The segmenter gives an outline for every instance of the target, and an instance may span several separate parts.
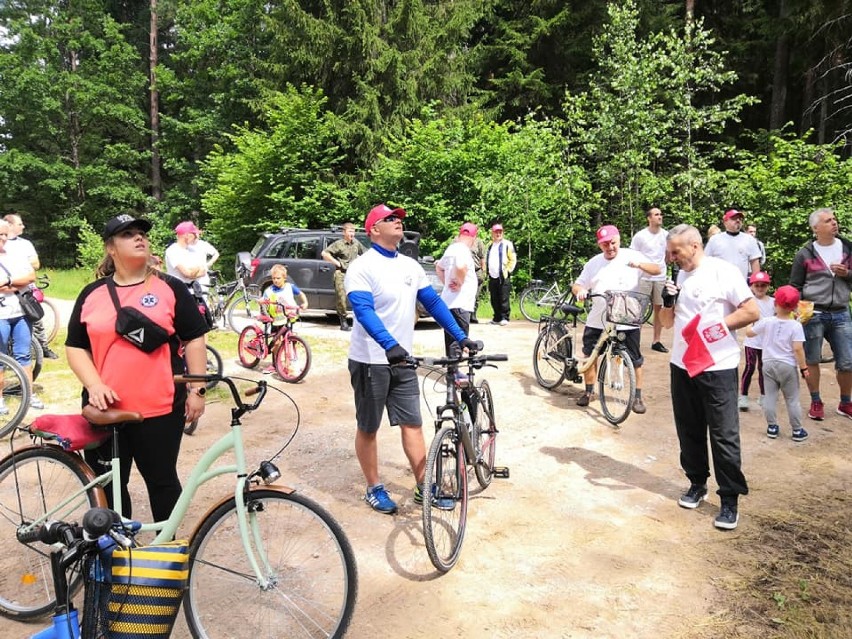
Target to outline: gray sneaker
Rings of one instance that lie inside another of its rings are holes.
[[[740,395],[738,398],[738,407],[740,411],[748,411],[750,406],[749,405],[749,399],[747,395]]]
[[[36,409],[40,410],[45,408],[45,404],[35,395],[33,394],[30,399],[30,408]]]
[[[702,500],[706,500],[708,491],[706,485],[691,484],[689,488],[678,500],[678,505],[684,508],[693,509],[697,508],[700,504]]]
[[[715,519],[714,522],[715,527],[724,530],[732,530],[736,528],[738,523],[738,510],[736,505],[723,503],[719,513]]]
[[[7,415],[11,412],[9,409],[6,405],[4,400],[0,397],[0,416]]]

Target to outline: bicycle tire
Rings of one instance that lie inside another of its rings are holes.
[[[255,368],[266,355],[266,349],[263,340],[264,340],[263,331],[260,326],[253,325],[245,327],[240,333],[238,341],[238,355],[241,365],[247,368]]]
[[[30,354],[32,370],[32,378],[34,382],[37,379],[43,367],[44,357],[44,353],[43,348],[35,336],[31,336],[31,341]]]
[[[21,620],[32,619],[51,613],[55,605],[55,596],[50,566],[49,549],[40,542],[21,544],[15,536],[18,525],[34,521],[66,499],[71,500],[67,506],[53,515],[51,519],[79,522],[90,507],[106,507],[106,495],[100,487],[82,490],[94,477],[94,473],[78,456],[65,452],[54,446],[41,446],[22,450],[8,457],[0,463],[0,580],[0,615]],[[82,584],[81,574],[69,574],[69,592],[73,595]],[[73,499],[73,494],[79,491],[78,499]]]
[[[550,322],[539,334],[534,345],[533,362],[534,373],[538,384],[549,391],[560,385],[567,375],[567,360],[563,351],[567,351],[567,356],[571,358],[571,341],[567,331],[561,323]]]
[[[55,339],[58,333],[61,321],[60,315],[57,305],[45,297],[41,304],[44,311],[44,315],[41,321],[45,331],[45,338],[47,344]]]
[[[263,546],[256,554],[265,554],[273,574],[268,575],[273,585],[265,590],[260,587],[241,547],[236,501],[232,498],[215,509],[204,519],[191,543],[188,587],[184,597],[185,617],[193,637],[342,637],[349,626],[357,596],[357,569],[351,545],[341,527],[323,507],[302,495],[264,488],[254,488],[247,495],[247,513],[257,526],[252,539],[254,548],[259,541]]]
[[[477,481],[483,490],[489,486],[493,478],[496,454],[496,437],[498,432],[494,412],[493,396],[487,381],[483,380],[477,386],[478,401],[475,421],[476,439],[475,443],[477,455],[475,466]]]
[[[310,368],[312,355],[308,343],[299,336],[289,333],[273,350],[273,365],[277,373],[286,383],[298,383],[306,376]]]
[[[216,349],[207,343],[206,348],[207,361],[206,359],[206,370],[207,374],[214,374],[222,377],[224,368],[222,357]],[[206,388],[209,390],[214,388],[218,383],[218,381],[211,381],[206,384]]]
[[[232,299],[228,304],[225,311],[228,325],[233,332],[240,334],[246,326],[255,322],[260,314],[260,309],[259,300],[250,298],[244,291],[240,290]]]
[[[535,285],[528,287],[522,292],[519,301],[519,305],[521,313],[528,321],[534,322],[538,322],[543,316],[552,314],[555,303],[543,303],[542,301],[545,297],[550,289],[549,287]]]
[[[436,435],[430,446],[426,461],[424,480],[421,490],[423,496],[422,511],[424,538],[430,561],[441,572],[448,572],[458,561],[466,528],[468,499],[468,487],[464,448],[454,428],[450,426],[444,426]],[[443,510],[434,506],[431,498],[433,485],[437,486],[437,498],[455,500],[455,507],[451,510]]]
[[[610,347],[606,350],[599,363],[598,378],[598,390],[604,417],[613,425],[617,425],[624,421],[630,413],[635,398],[636,388],[636,378],[634,365],[627,352],[623,350],[616,350]]]
[[[0,353],[0,369],[2,369],[2,398],[5,409],[4,414],[0,414],[0,437],[4,437],[12,432],[23,420],[28,410],[32,392],[30,383],[22,367],[10,356]]]

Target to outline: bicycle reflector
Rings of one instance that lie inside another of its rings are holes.
[[[270,485],[280,478],[281,474],[278,468],[270,461],[263,461],[260,466],[259,474],[265,485]]]

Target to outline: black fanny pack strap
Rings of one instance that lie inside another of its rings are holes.
[[[121,306],[115,287],[115,283],[112,277],[108,278],[106,283],[108,291],[113,302],[117,312],[121,310]]]

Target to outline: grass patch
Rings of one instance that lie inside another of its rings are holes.
[[[47,274],[50,279],[50,284],[46,292],[48,296],[60,299],[69,300],[75,300],[84,287],[95,279],[91,270],[79,268],[75,269],[57,269],[47,268],[39,271],[39,274]]]
[[[724,631],[714,627],[713,636],[744,638],[771,637],[781,639],[830,639],[849,635],[852,624],[852,550],[848,544],[852,534],[852,496],[844,490],[826,491],[822,494],[813,493],[799,497],[794,510],[781,510],[751,515],[755,522],[744,534],[731,542],[732,553],[723,550],[722,568],[735,576],[723,582],[722,588],[731,592],[725,599],[727,610]]]

